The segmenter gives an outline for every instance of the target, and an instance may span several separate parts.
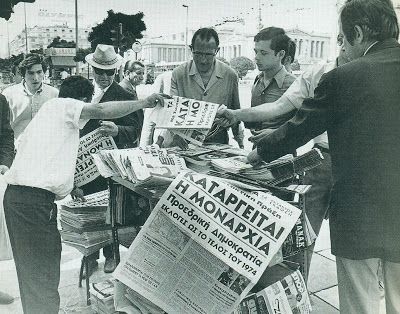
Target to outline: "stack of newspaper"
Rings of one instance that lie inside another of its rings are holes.
[[[246,314],[250,313],[257,314],[272,314],[276,313],[285,314],[307,314],[311,313],[311,305],[306,286],[300,271],[296,270],[287,276],[258,292],[248,295],[239,305],[234,312],[234,314]]]
[[[209,137],[218,132],[219,127],[217,124],[213,124],[219,105],[218,104],[181,97],[175,96],[171,99],[164,100],[164,107],[157,107],[153,110],[151,119],[155,122],[156,128],[167,129],[189,141],[198,145],[201,145],[207,137]]]
[[[320,165],[323,159],[322,155],[318,149],[312,149],[312,150],[300,156],[294,157],[289,154],[270,163],[266,163],[264,162],[259,165],[253,167],[248,164],[245,159],[234,157],[218,159],[214,159],[211,164],[214,166],[213,171],[209,173],[215,175],[217,174],[222,177],[230,179],[235,179],[240,181],[242,179],[236,174],[240,174],[243,179],[247,181],[252,180],[255,185],[259,182],[264,182],[271,185],[275,185],[296,177],[297,175]]]
[[[106,224],[106,220],[109,196],[108,195],[108,191],[103,191],[85,196],[86,201],[73,200],[61,205],[60,214],[60,220],[62,229],[60,233],[64,242],[67,244],[77,248],[84,254],[101,247],[111,242],[111,232]]]
[[[157,145],[153,145],[142,148],[127,149],[105,150],[93,155],[95,163],[101,175],[105,177],[117,176],[142,186],[150,186],[170,184],[175,177],[183,170],[187,169],[184,159],[174,154],[169,154],[166,149],[160,149]]]
[[[112,279],[108,279],[104,281],[97,283],[90,283],[91,306],[95,313],[104,314],[110,314],[119,313],[115,310],[114,303],[114,287],[116,280]]]

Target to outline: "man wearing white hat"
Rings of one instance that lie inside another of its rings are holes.
[[[94,84],[95,88],[92,103],[99,103],[111,101],[137,100],[136,96],[128,92],[116,82],[114,80],[117,70],[122,64],[123,58],[115,52],[114,47],[109,45],[99,44],[96,48],[94,53],[87,55],[85,59],[92,66],[94,74]],[[143,111],[140,110],[118,119],[106,120],[90,120],[81,131],[81,136],[85,135],[97,128],[105,135],[112,136],[118,148],[130,148],[137,147],[138,145],[143,123]],[[107,188],[107,181],[103,177],[99,177],[80,188],[85,195],[108,189]],[[112,245],[103,248],[103,254],[106,259],[104,266],[104,272],[113,272],[116,266],[113,256]],[[95,252],[90,260],[89,275],[97,265],[98,252]]]

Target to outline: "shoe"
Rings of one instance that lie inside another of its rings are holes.
[[[0,293],[0,304],[4,305],[13,303],[14,299],[13,297],[5,293],[1,292]]]
[[[93,273],[98,267],[98,263],[97,260],[89,260],[88,263],[88,276],[90,277]],[[86,279],[86,267],[84,266],[83,268],[82,279]]]
[[[104,266],[104,272],[107,273],[111,273],[115,270],[116,266],[116,262],[114,258],[106,258]]]

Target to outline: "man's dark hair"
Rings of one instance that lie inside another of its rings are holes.
[[[70,98],[79,99],[84,98],[91,99],[93,94],[94,88],[93,84],[87,79],[79,75],[75,75],[67,78],[63,81],[60,87],[59,92],[59,96],[57,97],[64,98]]]
[[[288,47],[287,52],[285,50],[285,55],[283,59],[284,60],[289,57],[291,58],[291,62],[289,63],[293,63],[295,59],[296,48],[296,44],[294,40],[290,39],[288,43]]]
[[[194,49],[194,44],[197,37],[202,40],[208,41],[213,37],[215,40],[217,47],[219,46],[219,38],[217,32],[212,28],[200,28],[194,33],[191,42],[191,48]]]
[[[284,29],[275,27],[269,27],[263,29],[256,34],[254,38],[255,42],[271,40],[270,48],[274,51],[276,56],[279,51],[284,50],[285,54],[285,56],[287,56],[289,51],[289,43],[291,40],[285,33]]]
[[[355,26],[358,25],[363,31],[364,41],[381,41],[392,38],[398,40],[399,36],[399,28],[396,14],[394,10],[392,2],[389,0],[348,0],[342,8],[340,14],[340,19],[344,35],[351,45],[353,45],[356,35]]]
[[[139,62],[141,61],[136,61],[130,60],[126,62],[124,68],[124,72],[128,71],[131,72],[132,72],[135,67],[145,68],[144,67],[143,63]]]
[[[45,72],[47,71],[47,64],[43,56],[39,54],[34,53],[30,53],[25,55],[24,59],[20,62],[19,67],[20,72],[22,76],[25,76],[27,70],[29,70],[32,66],[37,64],[41,64],[44,73]]]
[[[19,65],[18,63],[14,63],[11,67],[11,73],[12,71],[13,75],[17,75],[15,74],[20,73],[19,70]]]

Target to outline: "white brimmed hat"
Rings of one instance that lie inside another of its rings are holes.
[[[94,53],[89,54],[84,58],[91,66],[105,70],[119,68],[123,62],[123,58],[115,52],[114,47],[110,45],[98,44],[96,48]]]

